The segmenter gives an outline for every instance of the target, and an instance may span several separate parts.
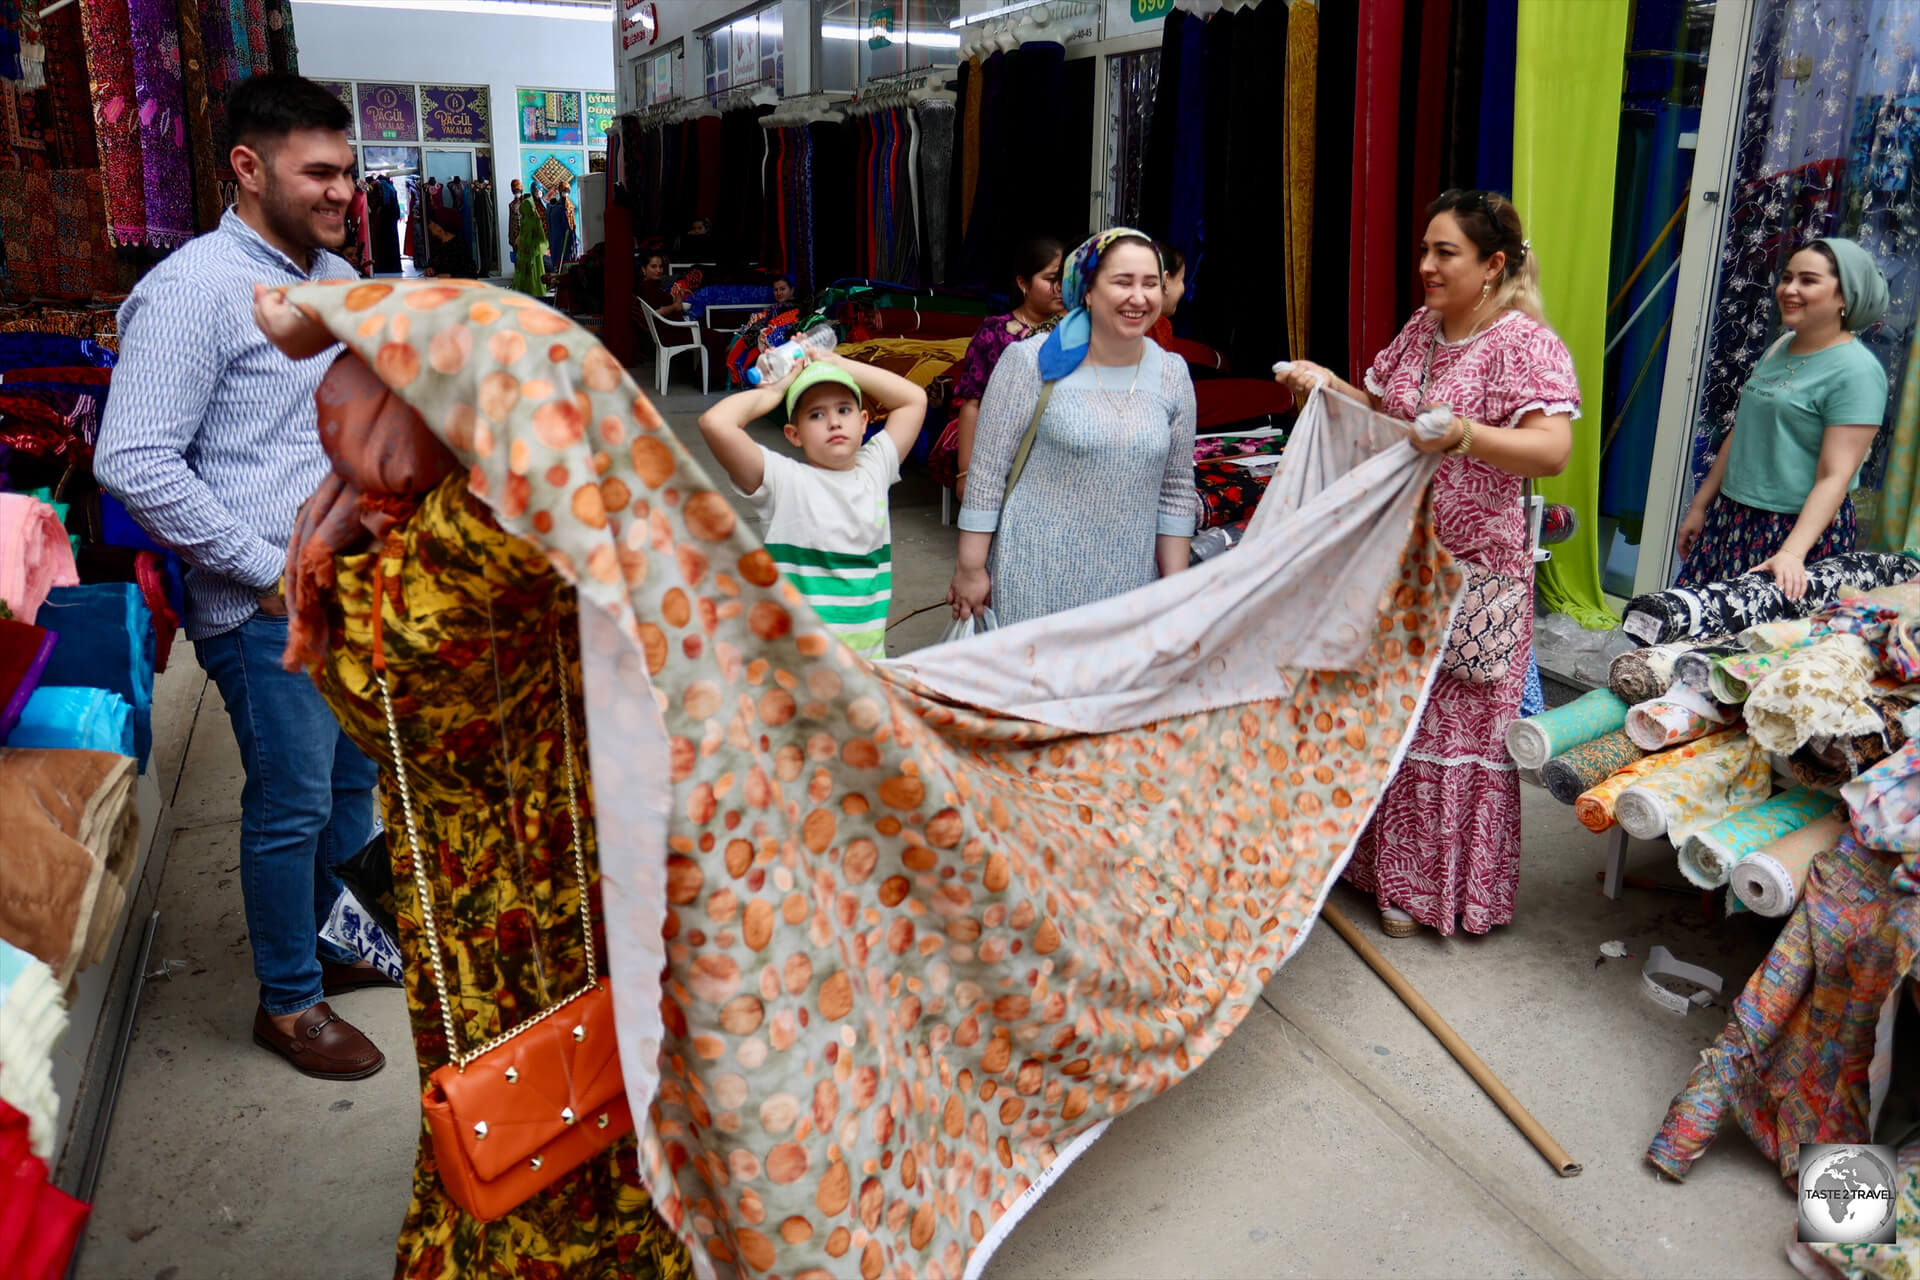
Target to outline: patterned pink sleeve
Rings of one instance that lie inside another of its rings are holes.
[[[1364,389],[1375,396],[1386,400],[1390,385],[1403,364],[1415,353],[1423,360],[1428,339],[1427,328],[1423,323],[1429,313],[1423,308],[1415,312],[1389,345],[1378,354],[1364,376]]]
[[[1493,338],[1501,344],[1489,378],[1486,400],[1487,422],[1502,427],[1515,427],[1527,414],[1537,411],[1576,418],[1580,416],[1581,393],[1571,356],[1561,339],[1550,328],[1523,316],[1505,325]]]

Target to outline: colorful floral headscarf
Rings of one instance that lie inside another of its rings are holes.
[[[1151,237],[1129,227],[1114,227],[1095,234],[1066,256],[1061,284],[1061,298],[1069,303],[1069,310],[1056,324],[1037,357],[1042,380],[1052,381],[1065,377],[1081,364],[1086,357],[1091,337],[1091,319],[1085,300],[1101,260],[1108,248],[1121,239],[1133,237],[1152,243]]]

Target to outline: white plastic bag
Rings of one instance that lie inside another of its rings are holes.
[[[941,643],[967,639],[978,633],[996,629],[999,625],[992,608],[984,608],[967,619],[954,619],[942,637]]]

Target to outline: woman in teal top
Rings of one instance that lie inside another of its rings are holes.
[[[1889,382],[1883,366],[1854,335],[1877,321],[1888,310],[1888,283],[1868,252],[1850,239],[1824,237],[1795,252],[1776,291],[1783,324],[1791,332],[1762,356],[1743,390],[1734,425],[1680,526],[1677,549],[1685,564],[1676,585],[1695,586],[1758,571],[1772,574],[1790,600],[1799,600],[1806,591],[1806,562],[1853,550],[1858,529],[1849,490],[1885,416]]]

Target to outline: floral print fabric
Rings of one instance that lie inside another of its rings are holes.
[[[1461,578],[1431,532],[1427,487],[1437,465],[1364,408],[1316,409],[1301,419],[1316,447],[1283,469],[1248,534],[1260,554],[1198,567],[1122,598],[928,651],[913,664],[870,665],[836,643],[613,358],[568,319],[519,295],[475,285],[423,282],[308,285],[287,291],[415,407],[468,467],[467,488],[577,588],[593,805],[624,1068],[639,1130],[641,1176],[702,1275],[960,1273],[989,1253],[1047,1169],[1086,1146],[1109,1119],[1164,1091],[1211,1055],[1299,942],[1406,749]]]
[[[1644,644],[1664,644],[1695,637],[1736,633],[1763,623],[1810,617],[1837,602],[1843,587],[1870,588],[1911,581],[1920,574],[1920,562],[1907,555],[1857,551],[1807,563],[1808,589],[1800,601],[1789,601],[1770,575],[1746,573],[1739,577],[1639,596],[1628,603],[1623,629]]]
[[[1713,749],[1674,759],[1639,779],[1621,792],[1615,806],[1616,819],[1630,834],[1645,840],[1664,836],[1676,844],[1735,811],[1762,803],[1771,791],[1771,766],[1752,738],[1736,731],[1725,743]],[[1674,752],[1648,758],[1661,759]]]
[[[1550,758],[1625,727],[1628,706],[1609,690],[1593,690],[1564,705],[1512,723],[1506,736],[1509,752],[1520,767],[1530,769],[1542,768]]]
[[[1877,723],[1863,701],[1878,670],[1868,645],[1854,636],[1830,636],[1799,651],[1749,694],[1743,709],[1750,730],[1762,749],[1789,755],[1815,737],[1870,732]]]
[[[1736,862],[1833,811],[1838,802],[1832,796],[1797,787],[1734,812],[1696,833],[1685,842],[1680,865],[1690,881],[1706,890],[1725,884]]]
[[[1841,792],[1850,809],[1856,834],[1868,847],[1908,855],[1920,855],[1920,743],[1910,741],[1899,750],[1842,787]],[[1896,886],[1908,892],[1920,892],[1920,875],[1904,866],[1896,874]]]
[[[1738,730],[1729,729],[1661,753],[1650,755],[1620,770],[1579,796],[1575,802],[1576,816],[1583,826],[1596,833],[1604,832],[1616,824],[1616,803],[1628,788],[1662,770],[1733,744],[1745,736]]]
[[[1617,773],[1643,760],[1649,753],[1632,742],[1623,730],[1617,730],[1552,758],[1541,769],[1542,783],[1555,798],[1564,804],[1575,805],[1581,795]]]
[[[1673,686],[1677,659],[1690,648],[1684,644],[1668,644],[1624,652],[1614,658],[1609,667],[1609,688],[1627,706],[1635,706],[1661,697]]]
[[[1799,513],[1766,512],[1719,494],[1710,506],[1704,525],[1674,584],[1680,588],[1695,588],[1744,576],[1776,553],[1795,527]],[[1811,563],[1856,550],[1857,522],[1853,501],[1848,497],[1804,559]]]

